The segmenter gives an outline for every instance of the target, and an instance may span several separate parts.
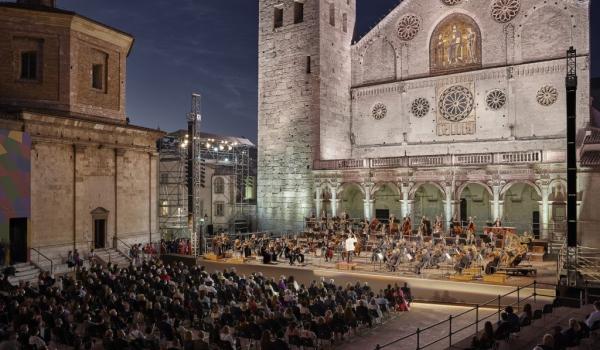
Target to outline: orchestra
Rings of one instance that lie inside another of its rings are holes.
[[[532,237],[528,234],[519,237],[513,228],[502,227],[500,218],[486,225],[481,232],[477,232],[476,217],[471,217],[463,221],[456,217],[452,218],[446,228],[442,214],[434,217],[433,222],[426,216],[422,216],[418,225],[414,227],[410,216],[399,219],[392,215],[385,219],[377,218],[357,220],[352,220],[347,212],[342,212],[340,216],[329,217],[324,213],[318,218],[313,214],[306,219],[306,229],[303,234],[273,239],[255,235],[245,239],[236,239],[232,241],[224,234],[213,237],[213,251],[219,257],[224,256],[227,251],[232,250],[235,256],[248,258],[254,253],[260,256],[264,264],[272,264],[280,261],[288,261],[290,265],[305,264],[305,256],[308,254],[327,263],[344,261],[349,264],[365,250],[369,253],[365,258],[365,263],[379,264],[391,272],[397,271],[404,264],[409,266],[413,273],[420,274],[425,269],[439,269],[442,265],[449,271],[454,271],[459,274],[472,267],[477,267],[487,274],[492,274],[501,269],[517,269],[526,258],[532,243]]]

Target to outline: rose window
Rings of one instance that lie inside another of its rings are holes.
[[[413,101],[411,109],[412,112],[415,117],[421,118],[428,114],[428,113],[430,109],[430,105],[428,101],[424,98],[417,98],[417,99]]]
[[[462,0],[441,0],[443,3],[450,6],[458,4],[462,2]]]
[[[439,104],[439,109],[443,118],[449,121],[458,122],[467,118],[473,110],[474,100],[472,93],[465,86],[455,85],[445,90],[440,97]]]
[[[498,110],[505,106],[507,100],[506,96],[504,92],[500,90],[491,90],[493,91],[489,92],[486,98],[486,103],[488,107],[492,110]]]
[[[387,107],[382,103],[378,103],[373,107],[372,111],[372,115],[374,119],[379,120],[383,119],[386,116],[387,112]]]
[[[506,23],[510,21],[516,17],[520,10],[520,4],[519,0],[495,0],[492,5],[491,14],[493,18],[497,21],[501,23]]]
[[[549,106],[553,104],[557,101],[558,97],[558,93],[557,89],[552,86],[543,86],[538,92],[536,97],[539,104],[543,106]]]
[[[398,26],[398,35],[402,40],[407,41],[412,40],[420,30],[420,20],[418,16],[412,15],[404,15],[400,20]]]

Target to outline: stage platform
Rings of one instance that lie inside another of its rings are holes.
[[[517,285],[522,286],[530,284],[535,280],[531,277],[521,277],[512,284],[506,283],[502,285],[477,281],[464,282],[450,280],[446,277],[431,275],[433,274],[411,275],[401,272],[394,272],[372,271],[356,268],[352,270],[337,270],[333,262],[330,267],[316,266],[310,263],[303,266],[290,266],[289,263],[281,262],[277,264],[263,264],[256,260],[245,262],[221,260],[216,261],[199,258],[197,264],[206,266],[209,271],[226,269],[234,267],[239,275],[245,275],[260,272],[267,276],[278,279],[281,275],[288,276],[293,275],[299,283],[308,284],[314,280],[319,281],[323,278],[333,279],[337,285],[354,284],[358,281],[362,283],[368,283],[376,292],[390,284],[397,284],[401,286],[406,282],[411,287],[413,295],[416,300],[424,302],[445,303],[465,305],[474,305],[484,303],[501,295],[514,291]],[[550,302],[556,291],[551,286],[544,285],[537,287],[537,293],[552,297],[540,297],[539,299]],[[502,300],[502,304],[515,303],[517,295],[513,293]],[[520,291],[521,298],[533,294],[533,288],[525,288]]]

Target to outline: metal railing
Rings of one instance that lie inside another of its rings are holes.
[[[49,258],[36,248],[31,248],[31,250],[36,253],[37,253],[37,260],[35,265],[39,268],[39,269],[44,270],[39,263],[40,256],[45,259],[45,260],[50,262],[50,270],[48,271],[52,276],[54,268],[52,259]]]
[[[363,169],[378,169],[400,167],[427,167],[450,166],[486,165],[503,164],[521,164],[540,163],[544,162],[544,152],[540,150],[538,151],[506,152],[500,153],[481,153],[453,155],[452,154],[442,155],[406,156],[398,157],[376,158],[354,159],[322,160],[315,160],[314,165],[314,170],[340,170]]]
[[[382,345],[377,344],[375,350],[384,349],[403,341],[412,340],[416,340],[416,349],[418,350],[427,348],[446,340],[448,341],[448,347],[452,347],[453,343],[453,337],[459,333],[466,331],[471,327],[475,327],[474,334],[479,333],[480,323],[492,318],[497,317],[498,322],[503,308],[510,305],[518,312],[525,302],[532,299],[535,304],[538,297],[556,298],[554,295],[546,295],[538,293],[538,285],[552,286],[555,290],[556,285],[534,281],[532,283],[522,287],[518,287],[514,290],[503,295],[499,295],[495,298],[482,304],[479,304],[474,307],[455,315],[451,315],[446,319],[431,325],[424,328],[418,328],[413,332],[395,340]],[[440,326],[447,327],[447,334],[443,336],[436,338],[428,342],[424,342],[423,333]],[[462,317],[468,317],[468,315],[474,315],[474,320],[466,325],[455,329],[452,325],[456,326],[456,320]],[[491,308],[498,309],[486,316],[480,317],[480,309],[487,309]],[[462,341],[466,337],[462,337],[458,342]],[[516,301],[509,302],[514,299],[516,295]],[[579,301],[583,300],[581,295]],[[458,343],[456,342],[454,338],[454,344]],[[506,302],[507,298],[510,301]]]

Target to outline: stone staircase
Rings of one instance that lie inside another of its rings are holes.
[[[10,284],[16,287],[21,282],[30,282],[33,284],[37,284],[38,279],[40,271],[37,267],[30,263],[20,263],[13,265],[16,271],[14,276],[7,277]]]
[[[119,267],[123,268],[129,266],[131,259],[126,255],[120,251],[112,248],[107,248],[103,249],[95,249],[96,257],[99,261],[105,265],[109,263],[115,264]]]

